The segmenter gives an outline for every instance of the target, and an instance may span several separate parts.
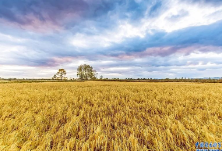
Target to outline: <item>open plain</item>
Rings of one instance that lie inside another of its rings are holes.
[[[6,151],[11,150],[94,150],[139,150],[195,150],[195,142],[221,142],[222,138],[222,84],[190,83],[160,83],[138,82],[116,82],[90,81],[88,82],[55,82],[33,83],[0,83],[0,150]]]

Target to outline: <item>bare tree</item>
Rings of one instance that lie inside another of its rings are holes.
[[[59,69],[57,73],[52,77],[56,79],[58,78],[62,80],[67,78],[65,76],[66,74],[66,73],[65,69]]]

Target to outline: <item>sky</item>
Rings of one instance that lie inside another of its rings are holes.
[[[46,0],[0,0],[0,77],[5,78],[50,78],[61,68],[66,69],[68,78],[76,78],[77,67],[82,64],[90,64],[97,72],[99,77],[101,75],[105,78],[181,78],[222,77],[222,0]]]

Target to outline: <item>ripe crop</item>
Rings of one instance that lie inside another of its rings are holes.
[[[147,150],[195,150],[195,143],[199,141],[207,142],[221,142],[222,138],[222,104],[222,84],[176,83],[157,83],[135,82],[53,82],[55,83],[46,82],[44,83],[0,83],[0,150],[6,151],[11,150],[84,150],[118,150],[122,151]]]

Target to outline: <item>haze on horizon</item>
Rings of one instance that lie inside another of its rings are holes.
[[[156,0],[152,1],[134,0],[43,0],[21,0],[17,1],[13,0],[0,0],[0,77],[7,78],[15,77],[18,78],[50,78],[56,73],[59,68],[64,68],[67,72],[67,78],[71,77],[76,78],[76,69],[81,64],[89,64],[95,68],[99,75],[103,75],[104,78],[161,78],[190,77],[222,77],[222,0],[216,0],[212,1],[204,0]]]

